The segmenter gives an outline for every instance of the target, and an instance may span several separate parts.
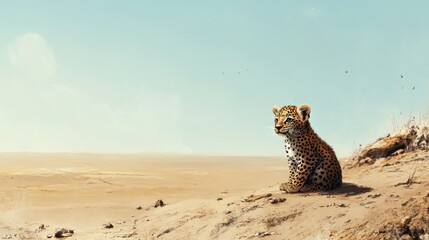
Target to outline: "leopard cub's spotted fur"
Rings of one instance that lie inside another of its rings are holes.
[[[304,104],[297,107],[291,105],[282,107],[276,106],[273,107],[273,112],[275,116],[275,133],[285,138],[285,147],[290,173],[288,182],[280,184],[280,190],[291,192],[326,191],[341,186],[342,182],[342,171],[338,160],[333,149],[314,132],[308,120],[310,116],[311,109],[309,105]]]

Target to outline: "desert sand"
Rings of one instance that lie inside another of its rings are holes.
[[[74,234],[69,239],[289,239],[388,239],[411,229],[407,226],[423,224],[427,215],[420,216],[429,206],[429,152],[421,150],[379,160],[371,165],[343,169],[344,183],[341,188],[327,193],[303,193],[289,194],[278,191],[279,184],[287,179],[287,165],[284,157],[234,157],[178,155],[84,154],[0,153],[0,239],[47,239],[47,235],[54,235],[58,228],[74,229]],[[166,205],[155,209],[154,203],[161,198]],[[346,166],[351,159],[341,159],[342,165]],[[113,228],[105,228],[103,224],[111,223]],[[401,223],[406,229],[398,233]],[[406,182],[415,170],[412,181]]]

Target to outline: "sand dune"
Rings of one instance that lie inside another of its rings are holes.
[[[429,202],[426,195],[429,188],[429,152],[420,151],[381,160],[372,165],[351,169],[344,169],[344,187],[328,193],[286,194],[278,191],[278,185],[288,177],[284,158],[266,157],[222,157],[150,155],[91,154],[0,154],[0,237],[15,239],[46,239],[47,234],[54,234],[57,228],[65,227],[76,231],[69,239],[250,239],[262,237],[266,239],[380,239],[394,233],[384,228],[390,223],[395,225],[414,209]],[[416,181],[410,185],[398,184],[405,182],[414,169]],[[160,198],[167,204],[163,207],[154,208],[153,204]],[[102,226],[106,223],[112,223],[114,227],[108,230]],[[285,198],[284,202],[272,204],[272,200]],[[258,200],[244,200],[252,194]],[[42,223],[46,229],[37,230]]]

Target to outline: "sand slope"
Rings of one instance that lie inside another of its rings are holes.
[[[421,226],[425,220],[424,210],[429,207],[429,168],[429,152],[420,151],[380,160],[373,165],[344,170],[344,187],[328,193],[286,194],[277,190],[279,183],[287,179],[286,161],[282,158],[242,157],[216,157],[78,154],[0,154],[0,237],[13,237],[10,239],[46,239],[46,234],[54,234],[56,228],[63,227],[74,229],[75,233],[70,239],[255,239],[259,238],[272,239],[390,239]],[[161,208],[152,207],[156,199],[162,199],[167,205]],[[406,215],[411,215],[404,230],[400,225]],[[413,171],[415,178],[411,185],[404,184]],[[115,226],[111,229],[105,229],[102,225],[109,222]],[[272,204],[273,199],[286,198],[284,202]],[[46,229],[38,230],[41,223],[47,225]],[[142,210],[136,210],[137,206],[142,206]]]

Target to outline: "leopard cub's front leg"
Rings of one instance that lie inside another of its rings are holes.
[[[291,157],[288,158],[289,177],[289,181],[285,183],[282,183],[279,188],[282,191],[291,192],[295,192],[299,191],[299,189],[295,191],[294,182],[295,176],[297,169],[297,163],[295,158],[291,156]]]
[[[290,181],[286,183],[282,183],[279,188],[282,192],[283,191],[290,193],[298,192],[300,189],[297,184],[295,184],[291,179]]]
[[[279,188],[279,190],[288,192],[289,187],[289,183],[282,183]]]

